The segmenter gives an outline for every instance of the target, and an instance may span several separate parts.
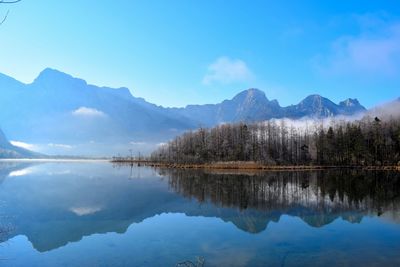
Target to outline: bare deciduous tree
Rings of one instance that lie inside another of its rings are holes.
[[[352,122],[339,121],[326,125],[317,123],[311,131],[307,126],[298,128],[273,121],[246,124],[244,123],[220,125],[209,129],[202,128],[196,131],[190,131],[176,138],[160,148],[152,154],[152,160],[161,162],[190,164],[235,161],[254,161],[266,164],[289,165],[315,164],[322,165],[393,165],[400,164],[400,118],[391,118],[386,120],[374,119],[366,117],[361,120]]]
[[[14,4],[19,2],[22,0],[0,0],[0,4]],[[6,20],[9,14],[9,10],[8,9],[5,15],[1,21],[0,20],[0,25],[2,25]]]

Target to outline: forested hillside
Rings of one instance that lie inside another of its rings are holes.
[[[235,161],[253,161],[273,165],[338,165],[342,166],[359,165],[395,165],[400,164],[400,119],[389,118],[384,120],[377,117],[366,117],[361,120],[352,122],[340,121],[332,121],[328,124],[316,123],[297,127],[283,120],[272,120],[260,123],[248,124],[243,123],[222,125],[208,129],[202,128],[196,131],[190,131],[162,146],[150,156],[153,161],[169,163],[198,164],[205,163]]]

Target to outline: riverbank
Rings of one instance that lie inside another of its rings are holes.
[[[254,170],[277,171],[290,171],[313,170],[340,169],[350,169],[373,170],[400,171],[400,166],[342,166],[298,165],[265,165],[260,163],[254,162],[239,162],[235,161],[231,162],[220,162],[200,164],[193,164],[171,163],[166,163],[147,161],[127,160],[112,160],[111,162],[119,164],[137,164],[145,166],[156,167],[168,168],[185,169],[202,169],[225,170]]]

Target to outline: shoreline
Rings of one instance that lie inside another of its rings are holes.
[[[253,162],[219,162],[215,163],[195,164],[169,163],[164,163],[147,161],[127,160],[111,160],[111,163],[122,164],[136,164],[145,166],[162,168],[185,169],[195,169],[218,170],[248,170],[271,171],[299,171],[306,170],[304,171],[315,170],[342,169],[374,170],[389,171],[400,171],[400,166],[355,166],[335,166],[313,165],[264,165],[259,163]]]
[[[41,162],[45,163],[47,162],[51,163],[52,162],[108,162],[111,160],[107,159],[83,159],[85,158],[79,159],[57,158],[45,158],[41,159],[29,158],[15,158],[17,159],[9,158],[0,159],[0,162]]]

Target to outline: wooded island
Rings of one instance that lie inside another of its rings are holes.
[[[400,120],[393,118],[382,119],[378,118],[365,117],[360,120],[351,122],[345,121],[330,121],[328,125],[323,123],[315,123],[298,127],[291,125],[283,120],[273,120],[256,123],[249,123],[227,124],[207,129],[201,128],[195,131],[189,131],[167,143],[151,154],[150,162],[160,164],[169,164],[193,166],[221,166],[236,162],[256,164],[258,166],[302,166],[306,168],[306,166],[391,166],[398,170],[400,165]]]

